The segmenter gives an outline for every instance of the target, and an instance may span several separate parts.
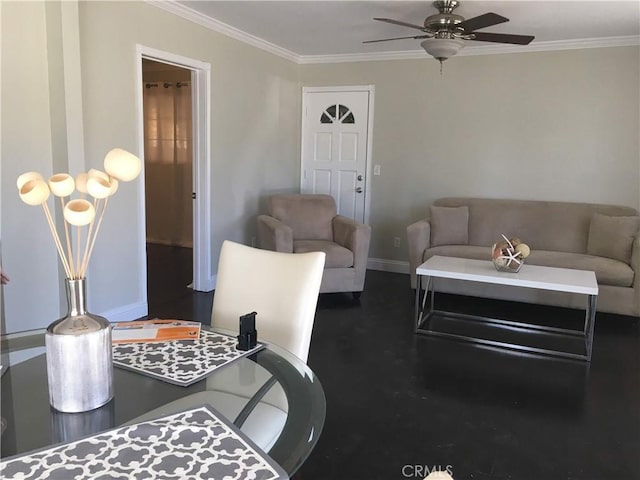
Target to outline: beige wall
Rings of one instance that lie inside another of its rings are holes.
[[[137,153],[136,70],[136,44],[211,63],[211,103],[212,269],[216,272],[219,247],[225,238],[249,243],[255,232],[255,217],[270,192],[295,189],[299,176],[299,115],[300,95],[295,64],[206,29],[143,2],[81,2],[79,6],[80,60],[81,65],[85,168],[101,168],[105,153],[115,145]],[[54,172],[50,107],[55,103],[49,96],[62,94],[58,88],[50,92],[48,80],[49,72],[58,72],[75,59],[53,59],[66,65],[48,64],[47,50],[54,44],[46,39],[57,27],[54,13],[47,14],[50,2],[20,3],[2,2],[2,207],[3,257],[5,266],[12,274],[12,282],[5,292],[8,331],[45,326],[60,315],[59,280],[53,243],[48,237],[42,213],[19,202],[15,188],[15,177],[26,170],[40,170],[46,177]],[[141,291],[139,278],[143,265],[138,250],[140,181],[122,185],[109,205],[92,258],[88,275],[89,309],[96,313],[136,311],[147,294]],[[47,22],[55,24],[47,30]]]
[[[371,224],[373,228],[372,257],[388,260],[406,261],[405,227],[425,214],[430,201],[444,195],[469,195],[618,203],[640,207],[639,97],[638,47],[608,48],[557,52],[453,58],[446,63],[442,77],[433,59],[324,65],[298,65],[211,31],[142,2],[80,2],[74,18],[72,3],[3,1],[0,7],[2,27],[2,136],[0,180],[3,261],[13,280],[4,291],[8,331],[45,326],[60,314],[60,272],[42,213],[19,202],[14,179],[25,170],[38,170],[47,176],[64,167],[63,152],[84,151],[84,159],[73,158],[71,169],[101,167],[104,154],[115,146],[138,152],[135,44],[211,63],[212,268],[215,273],[219,248],[224,238],[249,243],[255,232],[255,215],[265,210],[265,200],[269,193],[298,190],[301,85],[375,84],[376,91],[372,163],[382,165],[382,176],[372,178]],[[108,208],[89,271],[89,308],[95,313],[136,311],[145,297],[139,286],[144,263],[138,251],[140,219],[138,206],[142,193],[140,181],[122,185]],[[74,50],[69,27],[74,22],[80,37]],[[403,239],[401,248],[392,248],[394,235]],[[78,67],[78,77],[69,76]]]
[[[52,96],[49,87],[49,61],[60,57],[60,41],[55,32],[49,31],[51,46],[47,49],[47,17],[44,4],[27,2],[1,2],[1,104],[1,146],[0,179],[2,183],[0,205],[0,216],[2,224],[2,264],[11,279],[4,292],[7,331],[23,330],[41,327],[58,318],[60,311],[60,286],[56,250],[42,208],[28,206],[20,201],[16,187],[16,178],[25,171],[36,170],[49,177],[53,172],[54,150],[52,143],[52,132],[57,126],[51,122],[60,115],[55,107],[60,105]]]
[[[268,191],[290,187],[297,178],[299,120],[292,112],[297,112],[299,101],[296,65],[141,2],[82,2],[80,12],[85,131],[85,148],[87,159],[98,165],[106,152],[116,141],[124,148],[137,151],[135,48],[137,44],[210,63],[212,72],[211,137],[212,203],[211,207],[213,267],[215,273],[219,249],[224,239],[247,241],[252,235],[260,200]],[[140,259],[136,257],[136,227],[142,220],[131,205],[137,205],[140,188],[126,185],[119,193],[109,217],[120,219],[120,225],[104,223],[103,228],[111,241],[97,244],[93,262],[94,271],[99,271],[92,280],[100,291],[110,290],[112,297],[96,302],[98,311],[109,309],[116,297],[118,304],[126,304],[142,297],[143,292],[132,292],[130,281],[122,282],[122,277],[140,270]],[[119,252],[115,266],[113,252]]]
[[[612,203],[640,208],[639,93],[639,52],[637,46],[505,55],[457,57],[446,61],[442,76],[435,59],[301,66],[301,81],[304,86],[375,84],[375,113],[372,156],[374,164],[381,165],[381,176],[372,178],[371,222],[373,231],[370,257],[406,261],[405,226],[427,214],[427,207],[434,199],[444,196],[470,196]],[[393,236],[402,237],[401,248],[393,248]]]

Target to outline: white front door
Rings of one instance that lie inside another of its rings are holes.
[[[363,223],[367,223],[367,194],[369,181],[368,160],[370,145],[370,116],[373,87],[355,87],[303,88],[302,150],[301,173],[301,193],[326,194],[332,195],[336,201],[338,213]]]

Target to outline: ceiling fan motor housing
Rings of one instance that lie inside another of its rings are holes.
[[[463,26],[457,26],[465,20],[462,16],[452,13],[454,9],[458,6],[458,1],[454,0],[442,0],[433,2],[434,7],[438,9],[439,13],[427,17],[424,22],[424,27],[426,31],[435,35],[439,38],[451,38],[463,36],[464,31]]]
[[[445,13],[449,14],[453,12],[453,10],[459,6],[458,0],[439,0],[433,2],[433,6],[441,13]]]

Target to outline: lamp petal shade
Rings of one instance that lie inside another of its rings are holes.
[[[68,202],[64,209],[64,219],[70,224],[76,226],[82,226],[87,225],[92,222],[95,217],[95,208],[90,202],[84,199],[76,199]]]
[[[111,195],[112,189],[110,182],[106,180],[100,176],[95,175],[93,176],[89,176],[86,186],[88,193],[92,196],[97,199],[102,199],[107,197]]]
[[[49,178],[48,184],[51,191],[55,196],[60,197],[65,197],[71,195],[75,188],[75,182],[73,178],[69,174],[65,173],[58,173],[60,174],[55,174]]]
[[[20,197],[24,203],[34,206],[43,204],[48,199],[50,192],[48,185],[43,179],[39,179],[35,179],[29,180],[20,187],[19,192]]]
[[[116,178],[112,177],[110,180],[110,191],[109,195],[112,196],[117,192],[119,186],[119,182]]]
[[[26,172],[22,174],[17,178],[17,182],[16,182],[18,190],[20,190],[24,184],[30,180],[38,179],[43,180],[44,180],[43,176],[39,173],[34,171],[29,171],[31,172]]]
[[[20,175],[16,182],[21,200],[31,206],[41,205],[67,277],[74,280],[84,278],[106,207],[108,202],[108,198],[118,191],[120,179],[131,180],[141,172],[141,162],[137,157],[121,149],[113,149],[110,161],[105,162],[119,177],[97,169],[91,169],[87,172],[79,173],[74,177],[68,173],[56,173],[45,179],[39,172],[29,171]],[[61,227],[54,222],[46,200],[52,195],[60,197],[65,225]],[[69,225],[80,227],[90,225],[86,234],[86,241],[81,259],[81,233],[78,229],[78,239],[74,242],[70,234]],[[57,230],[63,229],[67,246],[65,250]],[[71,199],[76,190],[81,198]],[[95,230],[93,227],[98,213],[99,217]],[[77,262],[73,261],[75,256]]]
[[[142,166],[141,160],[136,156],[126,150],[119,148],[114,148],[107,153],[104,160],[104,167],[107,173],[118,180],[127,182],[136,178],[140,173]]]
[[[93,168],[88,171],[88,178],[95,177],[101,178],[108,182],[109,180],[109,175],[106,173],[100,170],[94,169]]]
[[[86,185],[88,178],[88,174],[85,172],[78,174],[75,179],[75,184],[76,188],[79,193],[87,194],[88,192],[86,186]]]

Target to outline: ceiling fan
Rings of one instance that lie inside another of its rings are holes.
[[[458,53],[463,46],[465,40],[470,40],[521,45],[527,45],[533,40],[535,36],[482,32],[478,32],[477,30],[509,21],[509,19],[495,13],[488,13],[465,20],[462,16],[452,13],[460,5],[458,0],[441,0],[433,2],[433,6],[438,9],[439,13],[426,17],[423,26],[387,18],[373,18],[375,20],[420,30],[421,34],[412,36],[391,38],[367,41],[362,43],[371,43],[404,39],[427,39],[420,43],[427,53],[439,60],[442,67],[442,62]]]

